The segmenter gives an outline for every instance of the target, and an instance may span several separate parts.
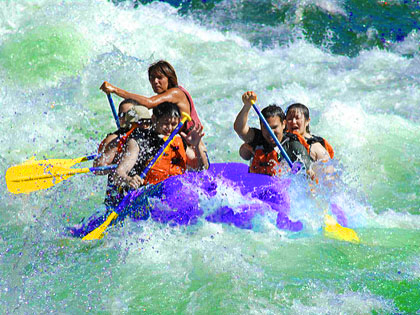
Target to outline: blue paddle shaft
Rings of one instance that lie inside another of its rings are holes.
[[[115,107],[113,100],[110,94],[107,94],[107,96],[110,106],[112,110],[113,115],[118,129],[120,129],[120,124],[119,120]]]
[[[105,171],[115,169],[117,168],[118,164],[113,164],[108,166],[92,167],[88,169],[92,172],[103,171]]]
[[[257,113],[260,119],[263,123],[265,127],[268,131],[278,147],[279,148],[282,155],[286,160],[290,167],[291,168],[293,169],[293,164],[286,152],[277,138],[269,125],[265,118],[261,113],[259,109],[255,103],[252,104],[252,105],[254,109]]]
[[[85,157],[85,158],[87,161],[95,159],[97,157],[99,157],[99,155],[95,154],[94,155],[90,155]]]

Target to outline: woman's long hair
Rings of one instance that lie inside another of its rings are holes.
[[[309,115],[309,111],[308,107],[300,103],[295,103],[288,106],[288,107],[286,111],[286,118],[288,114],[290,112],[293,112],[298,111],[302,112],[305,118],[305,120],[309,120],[310,116]],[[306,128],[306,132],[310,133],[309,124],[308,125]]]
[[[178,87],[177,75],[176,74],[175,70],[172,65],[168,62],[164,60],[159,60],[149,66],[148,70],[149,82],[152,78],[152,74],[156,73],[160,73],[168,78],[168,89]]]

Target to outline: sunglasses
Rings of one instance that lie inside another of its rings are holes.
[[[118,116],[119,118],[123,118],[128,112],[122,112],[118,114]]]

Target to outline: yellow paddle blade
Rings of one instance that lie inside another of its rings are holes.
[[[35,160],[35,155],[28,160],[23,163],[23,165],[28,164],[36,164],[51,165],[60,167],[69,168],[79,163],[86,161],[88,161],[87,157],[81,157],[73,159],[57,159],[39,160]]]
[[[10,192],[15,194],[26,193],[48,188],[78,173],[86,173],[90,171],[89,168],[75,169],[60,167],[51,164],[29,163],[24,163],[24,164],[11,167],[6,171],[6,181],[7,187]]]
[[[88,234],[83,237],[82,240],[97,240],[102,238],[103,237],[103,233],[109,225],[118,215],[116,212],[112,212],[108,217],[104,223],[100,226]]]
[[[331,238],[339,240],[346,241],[354,243],[360,243],[360,239],[355,231],[349,228],[345,227],[343,227],[337,223],[337,221],[331,216],[327,214],[325,214],[325,220],[324,235]]]

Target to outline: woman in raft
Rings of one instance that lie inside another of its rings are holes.
[[[287,108],[286,115],[286,127],[289,132],[293,133],[298,136],[300,142],[304,145],[313,161],[322,161],[326,162],[334,157],[334,152],[332,147],[324,138],[317,136],[311,135],[309,126],[310,122],[309,109],[305,105],[298,103],[294,103]]]
[[[315,176],[312,177],[318,184],[320,177],[324,177],[329,182],[330,182],[336,179],[334,166],[328,163],[325,168],[322,162],[327,162],[334,158],[334,151],[332,147],[328,142],[328,141],[321,137],[312,135],[310,132],[310,119],[308,107],[300,103],[294,103],[287,108],[286,113],[286,127],[287,131],[297,136],[300,142],[306,149],[311,158],[315,163],[312,164],[312,168]]]
[[[177,75],[171,64],[163,60],[161,60],[149,66],[148,71],[149,81],[156,96],[148,97],[128,92],[105,81],[100,88],[102,90],[107,94],[114,93],[123,98],[135,99],[140,104],[150,109],[155,107],[164,102],[168,102],[175,103],[181,112],[185,112],[191,116],[193,122],[187,122],[186,127],[186,134],[195,125],[201,125],[201,123],[195,108],[191,95],[183,87],[178,85]],[[204,162],[205,168],[206,170],[209,165],[207,155],[207,151],[203,142],[200,140],[200,149],[206,152],[206,158]]]
[[[123,150],[130,135],[138,129],[141,130],[148,130],[151,126],[151,116],[147,108],[139,105],[137,101],[130,99],[124,99],[119,105],[119,112],[118,114],[121,127],[114,132],[107,135],[100,145],[98,151],[98,156],[94,161],[93,165],[96,167],[105,166],[113,164],[118,164],[122,155]],[[95,172],[96,175],[108,175],[106,194],[104,203],[107,208],[115,208],[123,195],[121,189],[113,182],[114,170],[106,170],[108,171]]]

